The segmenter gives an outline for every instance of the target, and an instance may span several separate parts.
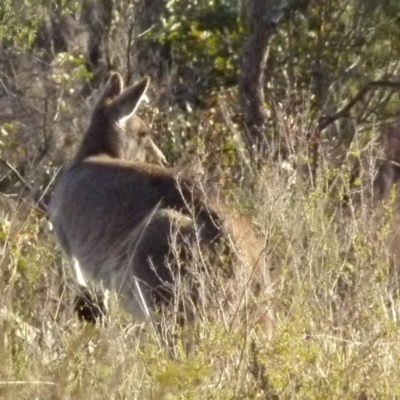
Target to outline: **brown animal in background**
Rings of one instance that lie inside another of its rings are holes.
[[[170,170],[154,164],[164,161],[162,153],[155,145],[135,113],[148,87],[149,79],[145,78],[137,84],[124,90],[121,77],[115,73],[110,78],[92,114],[90,123],[76,156],[60,179],[50,205],[50,217],[58,240],[66,255],[74,261],[76,279],[85,293],[86,285],[83,274],[107,289],[117,292],[124,308],[140,320],[151,319],[160,310],[175,308],[183,321],[194,318],[200,304],[205,304],[214,293],[210,281],[217,277],[230,284],[238,297],[244,297],[238,285],[238,279],[254,291],[268,290],[270,282],[268,272],[263,263],[263,250],[248,220],[243,216],[217,205],[216,201],[190,180]],[[123,152],[124,144],[129,143],[129,162]],[[226,295],[225,302],[231,304],[232,295]],[[188,290],[181,292],[181,284]]]
[[[399,187],[400,181],[400,124],[396,123],[388,126],[382,134],[381,139],[383,157],[377,160],[375,177],[373,181],[373,192],[372,201],[375,206],[383,201],[393,201],[392,194],[395,194],[395,200],[393,203],[393,212],[390,231],[385,241],[394,266],[394,270],[398,276],[400,272],[400,200],[399,202],[400,191]]]

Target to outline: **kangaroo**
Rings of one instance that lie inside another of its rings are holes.
[[[377,161],[375,176],[373,180],[373,194],[371,197],[371,203],[377,208],[381,202],[392,202],[393,212],[390,230],[385,241],[391,259],[393,270],[397,277],[400,275],[400,231],[399,227],[400,219],[400,192],[399,188],[400,178],[400,125],[398,122],[387,126],[381,135],[382,156]]]
[[[175,308],[183,322],[194,319],[199,307],[215,294],[212,287],[207,287],[207,283],[217,277],[227,282],[250,282],[254,292],[269,289],[269,274],[263,263],[263,249],[247,218],[218,203],[209,192],[181,174],[160,165],[165,161],[163,154],[152,141],[135,113],[145,95],[149,82],[147,76],[134,86],[123,89],[123,81],[119,74],[113,73],[109,79],[92,113],[89,125],[75,157],[60,178],[50,204],[50,218],[58,241],[66,256],[73,260],[73,270],[78,283],[85,291],[87,278],[118,294],[123,307],[138,320],[153,320],[159,311]],[[231,295],[226,294],[225,303],[231,304]],[[232,292],[239,292],[238,285],[234,283]],[[123,147],[128,144],[130,148],[125,155]],[[181,292],[181,285],[188,289]]]

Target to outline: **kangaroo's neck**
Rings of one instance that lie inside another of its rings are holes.
[[[120,158],[121,152],[121,140],[120,136],[121,134],[120,129],[115,122],[104,119],[97,119],[91,121],[74,161],[78,162],[92,156],[103,155],[107,155],[113,158]]]

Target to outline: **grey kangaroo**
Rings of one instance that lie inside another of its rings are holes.
[[[149,79],[145,78],[135,85],[124,89],[122,78],[115,72],[110,78],[92,113],[90,123],[75,157],[59,179],[50,206],[50,217],[58,241],[67,257],[72,258],[76,279],[85,292],[86,277],[117,293],[124,308],[138,320],[152,319],[162,311],[175,308],[183,321],[192,320],[199,306],[216,293],[209,282],[217,277],[230,283],[239,297],[238,279],[251,289],[253,293],[269,289],[269,276],[264,264],[263,250],[247,218],[221,205],[191,180],[174,171],[161,166],[164,159],[162,153],[154,144],[135,113],[147,90]],[[232,296],[221,290],[226,303],[231,304]],[[125,156],[125,147],[129,144],[130,148]],[[188,290],[180,291],[182,285]]]

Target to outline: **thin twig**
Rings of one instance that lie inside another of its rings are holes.
[[[9,169],[24,186],[27,189],[32,193],[33,189],[31,185],[23,178],[16,168],[12,165],[6,160],[1,157],[0,158],[0,163],[1,163]],[[48,216],[48,212],[46,204],[40,199],[41,200],[38,200],[36,205],[32,205],[30,202],[18,195],[19,199],[20,198],[27,204],[34,209],[42,213],[46,216]]]
[[[11,171],[13,172],[13,173],[22,184],[31,191],[33,190],[32,188],[20,174],[16,169],[14,166],[13,166],[7,161],[1,157],[0,158],[0,162],[4,165]]]

